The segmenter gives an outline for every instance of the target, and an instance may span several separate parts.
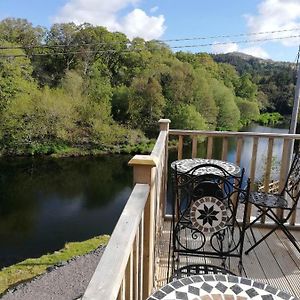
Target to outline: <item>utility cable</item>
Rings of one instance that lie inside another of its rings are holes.
[[[231,34],[219,35],[202,37],[182,38],[174,39],[156,40],[152,40],[152,41],[160,43],[176,42],[183,41],[204,40],[208,39],[212,39],[229,38],[234,37],[251,36],[269,34],[280,33],[294,31],[300,31],[300,28],[292,28],[294,29],[278,30],[259,32],[249,33]],[[133,43],[129,41],[125,42],[111,42],[89,43],[85,43],[70,45],[65,44],[49,45],[31,45],[25,46],[27,45],[21,46],[1,46],[0,48],[1,50],[22,49],[38,49],[49,48],[49,49],[53,48],[68,47],[73,46],[73,47],[77,46],[78,47],[82,46],[87,47],[87,46],[114,45],[124,45],[126,46],[133,45]]]
[[[144,49],[132,48],[134,49],[129,49],[117,50],[113,49],[99,50],[84,50],[60,52],[48,53],[43,53],[21,54],[10,54],[0,55],[0,58],[4,58],[6,57],[10,58],[21,57],[46,56],[57,55],[78,54],[99,53],[125,53],[142,51],[146,49]],[[252,43],[256,43],[275,40],[281,40],[295,38],[300,38],[300,35],[294,35],[290,36],[270,38],[269,38],[250,40],[244,40],[227,42],[209,43],[204,44],[186,45],[173,46],[169,46],[170,49],[175,49],[194,48],[211,46],[231,44],[233,43],[238,44]]]

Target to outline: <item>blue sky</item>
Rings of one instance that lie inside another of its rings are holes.
[[[296,56],[300,38],[287,39],[265,42],[253,42],[241,44],[235,42],[242,40],[264,39],[300,35],[300,0],[184,0],[60,0],[43,1],[39,0],[0,0],[0,19],[8,17],[15,17],[26,18],[35,25],[41,25],[49,28],[55,22],[66,22],[73,21],[78,24],[85,22],[105,26],[112,31],[120,31],[126,33],[129,37],[140,36],[146,39],[169,39],[213,36],[275,31],[299,28],[299,30],[253,36],[222,38],[216,38],[200,40],[173,42],[171,46],[199,45],[210,43],[214,46],[187,48],[182,50],[197,52],[203,51],[217,53],[236,51],[247,53],[255,56],[277,60],[294,61]],[[229,44],[218,44],[224,42]]]

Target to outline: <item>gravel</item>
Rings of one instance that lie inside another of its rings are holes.
[[[1,300],[74,300],[80,298],[83,294],[103,253],[105,247],[102,246],[91,252],[82,256],[79,256],[55,266],[48,268],[47,272],[41,275],[36,277],[30,281],[20,284],[8,290],[1,298]]]

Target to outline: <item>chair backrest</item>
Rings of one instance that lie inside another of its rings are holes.
[[[173,179],[174,188],[173,215],[173,252],[178,255],[189,255],[223,259],[230,256],[241,257],[243,248],[244,234],[244,228],[245,224],[238,222],[238,210],[239,198],[244,197],[248,197],[249,191],[249,181],[246,190],[242,189],[244,170],[243,168],[238,176],[232,175],[221,167],[213,164],[202,164],[193,168],[186,172],[180,172],[175,168]]]
[[[298,204],[297,203],[299,199],[300,195],[300,153],[298,152],[297,152],[294,157],[287,177],[285,185],[281,193],[283,196],[286,192],[287,194],[291,200],[292,207],[293,207]]]

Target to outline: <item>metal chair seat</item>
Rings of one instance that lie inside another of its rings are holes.
[[[225,268],[213,265],[203,264],[190,264],[192,265],[187,265],[180,268],[176,270],[171,278],[171,281],[195,275],[213,274],[217,274],[232,275],[236,276],[237,275],[233,273]]]
[[[278,194],[274,194],[262,192],[251,192],[249,196],[249,202],[255,205],[258,205],[263,207],[272,208],[283,208],[283,209],[288,207],[288,203],[287,200],[282,197],[282,195]]]
[[[295,155],[283,188],[279,194],[266,193],[262,192],[251,192],[248,198],[248,202],[253,204],[258,210],[258,216],[246,226],[246,229],[250,229],[254,242],[250,248],[244,253],[247,254],[278,229],[282,229],[281,230],[300,253],[300,249],[297,240],[286,225],[291,219],[293,213],[297,208],[298,203],[300,196],[300,154],[298,151]],[[257,241],[253,231],[252,227],[261,220],[265,219],[267,218],[274,222],[274,226]],[[281,213],[277,212],[277,208],[282,209]],[[287,201],[284,197],[285,197],[289,200]]]

